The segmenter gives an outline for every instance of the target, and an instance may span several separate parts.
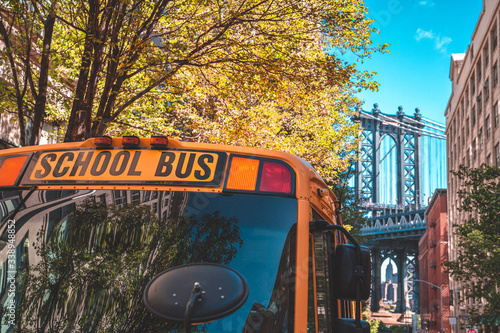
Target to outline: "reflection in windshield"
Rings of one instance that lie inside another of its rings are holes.
[[[295,258],[291,253],[295,253],[296,245],[296,225],[294,225],[288,234],[282,254],[276,279],[268,306],[266,307],[258,303],[254,303],[251,310],[242,333],[250,333],[261,332],[270,333],[293,332],[293,316],[290,315],[293,311],[294,293],[294,276]]]
[[[279,295],[283,296],[270,281],[278,280],[278,266],[283,266],[282,252],[289,229],[296,221],[296,200],[287,198],[244,195],[206,195],[199,193],[148,191],[116,191],[91,190],[87,191],[39,191],[28,200],[15,217],[16,237],[16,249],[22,259],[16,268],[17,308],[14,326],[24,332],[184,332],[182,325],[163,322],[154,318],[146,311],[142,301],[144,288],[153,277],[167,268],[193,262],[212,262],[228,265],[240,272],[249,282],[250,293],[248,302],[236,313],[217,322],[196,327],[193,331],[216,332],[241,332],[254,303],[269,304],[268,310]],[[1,290],[5,314],[10,301],[6,287]],[[284,322],[288,307],[280,300],[281,311],[275,317]],[[7,276],[6,258],[2,252],[1,281]],[[4,316],[2,331],[12,331],[15,327],[7,323]],[[285,290],[288,286],[280,284],[279,288]],[[29,269],[22,269],[29,260]]]

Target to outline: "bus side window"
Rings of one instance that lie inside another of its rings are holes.
[[[328,259],[329,252],[334,250],[333,238],[331,233],[325,233],[321,234],[310,234],[309,251],[310,256],[309,259],[308,316],[308,332],[333,332],[332,324],[336,310],[332,308],[332,304],[336,304],[332,300],[331,286]]]

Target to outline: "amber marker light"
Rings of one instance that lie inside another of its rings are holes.
[[[135,136],[124,136],[122,139],[122,145],[126,147],[136,147],[140,145],[140,141],[139,137]]]
[[[152,136],[150,139],[150,144],[152,147],[159,148],[166,148],[168,145],[168,138],[164,136]]]
[[[100,136],[94,138],[94,144],[98,147],[111,147],[112,145],[112,138],[109,136]]]
[[[23,155],[21,156],[7,157],[0,161],[0,186],[14,186],[20,174],[24,167],[28,157],[28,155]]]
[[[226,189],[235,190],[241,190],[254,191],[256,186],[257,179],[259,166],[259,160],[255,159],[246,158],[240,157],[233,157],[230,168]]]

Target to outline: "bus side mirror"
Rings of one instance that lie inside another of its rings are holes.
[[[336,248],[333,264],[333,277],[335,288],[334,290],[335,298],[347,300],[357,300],[357,299],[366,301],[370,297],[371,274],[370,252],[368,248],[360,246],[361,265],[356,265],[356,247],[351,244],[339,244]],[[357,278],[360,278],[360,285],[358,286]],[[357,288],[360,288],[359,293],[359,297],[357,294]]]
[[[341,244],[336,247],[335,254],[333,260],[333,272],[334,294],[336,299],[356,301],[357,312],[356,319],[342,318],[335,319],[335,333],[370,333],[370,327],[369,323],[360,319],[360,304],[361,300],[366,300],[370,297],[371,269],[370,252],[368,248],[359,246],[357,249],[355,245],[347,244]]]
[[[339,225],[331,225],[321,220],[310,222],[310,230],[312,233],[316,232],[339,231],[353,244],[341,244],[336,247],[335,253],[329,256],[329,260],[331,264],[330,268],[332,273],[332,287],[334,299],[355,301],[355,319],[347,318],[336,318],[334,321],[334,333],[370,333],[370,326],[368,322],[361,320],[361,301],[368,299],[370,295],[371,277],[371,262],[369,249],[365,247],[361,247],[345,228]]]
[[[248,285],[244,277],[234,270],[226,266],[214,263],[196,263],[194,264],[186,264],[168,269],[157,275],[148,283],[144,291],[143,300],[146,309],[156,317],[165,321],[180,323],[184,322],[185,333],[192,333],[192,323],[196,325],[207,323],[224,317],[234,312],[242,306],[247,300],[249,293]]]

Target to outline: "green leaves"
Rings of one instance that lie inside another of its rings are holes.
[[[1,106],[12,111],[17,110],[22,120],[32,111],[44,115],[35,119],[38,127],[46,121],[63,129],[65,141],[76,141],[102,134],[116,135],[133,134],[142,135],[163,134],[187,140],[254,146],[288,151],[310,161],[326,179],[338,170],[344,170],[347,164],[338,156],[356,147],[358,127],[349,120],[359,102],[353,94],[364,89],[378,89],[371,72],[358,70],[355,64],[375,52],[384,51],[384,46],[372,46],[370,39],[373,29],[362,0],[316,0],[298,1],[242,0],[214,1],[118,0],[85,2],[70,0],[58,1],[54,8],[46,8],[37,0],[23,0],[10,10],[18,29],[10,29],[15,22],[0,19],[9,32],[2,35],[4,42],[16,42],[15,63],[20,72],[10,76],[18,81],[17,87],[9,84]],[[43,23],[52,12],[56,14],[47,66],[50,79],[46,82],[39,81],[41,72],[35,60],[28,60],[25,50],[32,49],[36,58],[44,36],[33,35],[33,30],[44,34]],[[48,91],[45,106],[35,110],[37,84]],[[0,62],[9,65],[8,49],[0,50]],[[347,51],[352,63],[342,58]],[[26,75],[21,73],[30,73],[31,80],[23,80]],[[32,15],[31,8],[37,8],[37,15]]]
[[[150,202],[117,206],[106,206],[92,198],[81,203],[68,215],[61,220],[52,221],[48,230],[43,229],[38,232],[37,239],[33,244],[38,258],[23,275],[20,286],[23,292],[16,318],[17,329],[21,332],[171,332],[176,325],[155,318],[148,313],[142,302],[145,286],[155,276],[166,269],[188,263],[209,262],[228,264],[232,261],[243,244],[242,232],[237,217],[228,217],[218,211],[197,216],[175,215],[159,218]],[[182,192],[169,192],[172,207],[183,209],[186,197]]]
[[[458,193],[461,200],[460,210],[462,213],[460,223],[453,227],[458,239],[457,260],[444,263],[452,277],[462,282],[465,287],[466,297],[472,297],[478,300],[484,298],[486,301],[484,311],[480,309],[471,309],[475,322],[495,326],[494,318],[500,318],[500,217],[498,213],[500,209],[500,169],[495,166],[483,165],[479,168],[469,169],[462,165],[454,174],[461,180],[462,186]]]

